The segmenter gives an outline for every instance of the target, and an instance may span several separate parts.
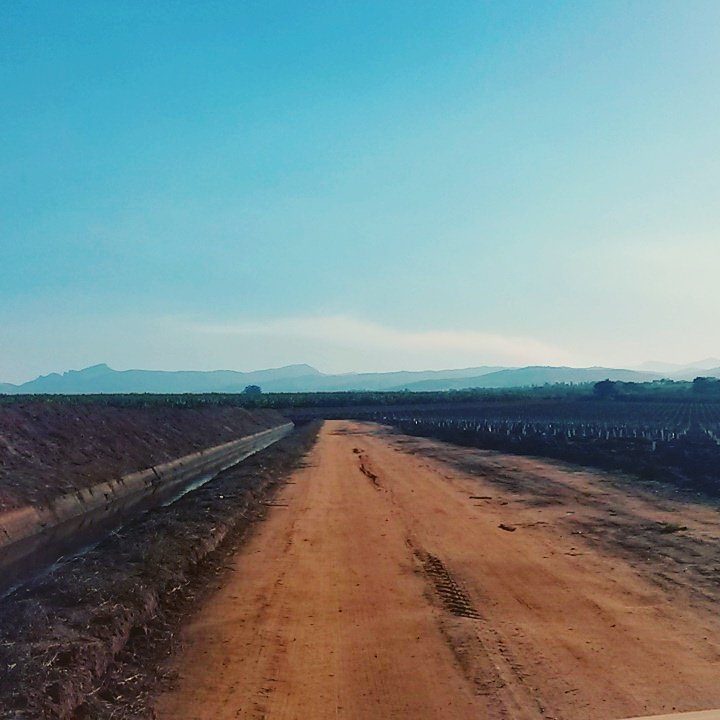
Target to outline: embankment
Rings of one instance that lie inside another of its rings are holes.
[[[183,456],[288,422],[279,413],[269,410],[250,411],[233,407],[184,408],[180,407],[117,407],[89,404],[66,404],[61,402],[38,401],[0,407],[0,513],[32,504],[48,504],[55,498],[149,467],[169,462]]]

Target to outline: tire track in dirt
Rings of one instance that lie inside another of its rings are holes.
[[[480,619],[480,615],[473,605],[470,599],[450,573],[439,558],[429,553],[416,550],[415,553],[446,609],[455,616],[473,619]]]

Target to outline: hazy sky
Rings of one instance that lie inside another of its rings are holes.
[[[307,361],[326,371],[436,368],[488,364],[634,364],[651,358],[682,362],[720,353],[720,1],[589,2],[260,1],[196,2],[18,2],[3,2],[0,24],[0,380],[21,381],[45,372],[107,362],[115,367],[248,369]]]

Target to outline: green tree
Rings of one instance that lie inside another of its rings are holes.
[[[720,394],[720,380],[712,377],[696,377],[693,381],[693,393],[699,395]]]
[[[615,398],[618,394],[618,390],[617,383],[616,383],[608,379],[594,383],[593,392],[595,396],[601,399],[608,399]]]

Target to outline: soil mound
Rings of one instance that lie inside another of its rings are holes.
[[[100,481],[169,461],[178,457],[286,422],[279,413],[269,410],[250,411],[235,407],[184,408],[180,407],[117,407],[88,404],[76,405],[55,403],[30,402],[0,408],[0,513],[31,503],[46,503],[56,496],[96,484]]]

